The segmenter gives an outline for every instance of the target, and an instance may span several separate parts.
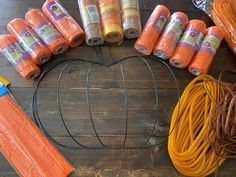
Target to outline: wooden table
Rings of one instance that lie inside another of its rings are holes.
[[[169,158],[165,142],[161,145],[155,148],[134,150],[70,150],[58,147],[65,156],[75,167],[75,172],[70,176],[83,177],[95,176],[100,177],[105,176],[109,177],[118,176],[122,177],[181,176],[174,168]],[[92,112],[95,123],[102,140],[107,144],[112,145],[118,145],[122,144],[124,137],[124,113],[125,109],[123,83],[119,65],[109,67],[97,66],[95,65],[91,73],[90,87]],[[153,125],[152,109],[155,104],[154,95],[154,86],[148,70],[139,60],[131,60],[122,63],[125,72],[128,96],[128,108],[129,117],[127,146],[142,143],[150,132]],[[91,126],[88,113],[88,106],[86,100],[86,84],[85,84],[89,63],[78,63],[72,65],[65,73],[62,79],[62,87],[61,91],[62,109],[67,124],[74,136],[87,145],[96,145],[97,141]],[[38,102],[40,115],[46,128],[53,137],[59,141],[66,144],[73,144],[65,130],[59,117],[56,101],[56,84],[58,75],[62,67],[58,67],[45,80],[42,84],[39,90],[39,98]],[[169,73],[159,64],[153,61],[148,61],[151,65],[160,94],[160,110],[158,113],[160,126],[160,130],[166,131],[169,125],[169,119],[177,100],[175,85]],[[16,99],[26,112],[32,117],[32,93],[36,82],[32,81],[25,81],[17,74],[12,66],[1,56],[0,65],[0,74],[3,75],[11,81],[11,89]],[[190,0],[140,0],[140,4],[142,15],[142,24],[144,25],[154,8],[158,4],[164,4],[173,11],[182,11],[188,14],[191,19],[196,18],[204,20],[208,26],[212,25],[210,18],[202,12],[196,9],[192,4]],[[0,0],[0,23],[1,34],[6,34],[6,24],[14,18],[19,17],[23,18],[28,9],[42,6],[44,0]],[[210,74],[216,77],[222,69],[230,67],[235,69],[236,65],[235,56],[224,42],[218,52],[210,72]],[[94,55],[94,49],[83,44],[80,48],[70,49],[66,54],[51,58],[55,61],[72,58],[85,58],[92,61],[102,61]],[[137,55],[136,51],[133,48],[134,40],[129,41],[125,40],[120,46],[115,45],[111,47],[111,51],[114,58],[120,59],[126,56]],[[227,160],[219,171],[219,176],[224,177],[230,177],[235,175],[236,171],[236,165],[235,160]],[[62,0],[62,3],[72,16],[81,24],[81,21],[76,0]],[[2,155],[0,155],[0,176],[9,177],[13,177],[18,176]],[[175,70],[181,81],[181,91],[194,78],[185,70]],[[101,49],[104,55],[104,63],[109,63],[110,61],[108,45],[103,45]],[[156,143],[157,137],[151,139],[150,144]],[[47,68],[53,61],[43,67]],[[159,133],[156,130],[155,135]]]

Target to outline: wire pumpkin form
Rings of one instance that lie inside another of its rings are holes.
[[[111,59],[111,64],[105,65],[103,62],[104,58],[100,48],[99,49],[96,57],[101,57],[102,63],[88,61],[85,59],[69,59],[60,61],[56,63],[43,72],[38,81],[33,94],[32,106],[33,114],[34,119],[38,127],[42,129],[46,136],[53,142],[57,145],[67,149],[142,149],[149,148],[157,146],[161,144],[168,139],[169,134],[164,136],[160,135],[156,136],[154,134],[157,129],[158,125],[158,115],[160,104],[159,99],[160,95],[157,83],[156,83],[154,74],[150,65],[147,59],[143,57],[139,56],[131,56],[123,58],[115,61],[111,53],[111,49],[109,47],[109,51]],[[106,145],[101,138],[96,126],[93,114],[92,113],[90,86],[91,74],[92,69],[96,66],[104,66],[108,67],[118,64],[121,73],[123,84],[123,96],[125,108],[124,110],[125,128],[123,133],[123,138],[122,145],[115,144],[111,146]],[[127,83],[126,78],[126,74],[124,70],[123,62],[131,60],[137,60],[142,62],[149,71],[154,88],[154,95],[155,103],[152,114],[154,118],[154,122],[152,126],[151,130],[148,136],[144,142],[137,146],[127,146],[128,139],[129,111],[129,104]],[[61,97],[61,81],[64,74],[67,69],[72,65],[79,62],[90,64],[86,76],[86,98],[88,109],[89,117],[96,139],[100,146],[89,146],[85,145],[78,140],[73,134],[65,120],[62,112]],[[61,70],[57,80],[56,93],[56,98],[57,105],[59,112],[59,116],[66,131],[69,136],[74,143],[76,143],[76,146],[67,145],[63,144],[51,136],[42,121],[39,114],[38,105],[38,92],[40,85],[44,79],[48,76],[48,74],[58,66],[62,66],[62,70]],[[180,96],[180,91],[178,82],[177,77],[172,69],[166,63],[161,60],[157,59],[155,63],[158,63],[169,71],[174,80],[176,87],[178,99]],[[160,142],[156,144],[150,144],[150,140],[154,137],[157,138],[161,138]],[[173,131],[171,129],[170,133]]]

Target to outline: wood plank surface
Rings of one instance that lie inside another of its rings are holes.
[[[148,61],[154,74],[154,82],[146,65],[142,61],[134,59],[128,60],[121,63],[123,67],[125,75],[127,91],[129,121],[128,122],[128,129],[127,146],[139,146],[143,144],[151,133],[156,116],[153,111],[156,105],[155,94],[156,94],[155,83],[158,87],[159,98],[158,127],[148,145],[158,144],[161,140],[158,135],[166,135],[168,130],[170,117],[178,98],[176,91],[176,87],[173,78],[166,68],[158,62],[154,61],[155,57],[152,60]],[[70,177],[168,177],[181,177],[172,164],[167,151],[167,141],[162,144],[153,148],[148,149],[124,150],[70,150],[58,147],[61,152],[75,167],[75,171]],[[113,146],[121,146],[124,140],[125,124],[125,115],[126,107],[124,99],[125,90],[121,72],[118,64],[109,67],[97,65],[93,66],[90,77],[89,88],[91,106],[91,110],[97,130],[102,140],[106,145]],[[60,97],[62,110],[65,120],[73,135],[78,140],[86,146],[99,146],[89,116],[89,112],[87,100],[87,87],[86,82],[88,71],[91,63],[78,62],[72,64],[65,72],[61,81]],[[63,65],[60,65],[50,73],[40,86],[38,93],[38,110],[44,126],[52,137],[63,144],[72,145],[76,145],[71,139],[63,126],[58,110],[57,97],[57,80]],[[36,81],[25,81],[19,76],[11,65],[0,55],[0,75],[3,75],[11,81],[11,90],[16,99],[25,111],[32,117],[32,95]],[[198,18],[204,20],[208,26],[213,25],[211,19],[201,11],[196,9],[192,4],[191,0],[139,0],[142,18],[142,25],[144,26],[152,11],[157,4],[165,4],[173,12],[178,11],[182,11],[188,14],[190,19]],[[41,7],[45,0],[0,0],[0,34],[7,33],[6,26],[9,21],[17,17],[23,18],[28,9]],[[43,66],[44,70],[48,68],[58,61],[68,59],[73,59],[83,58],[89,61],[101,62],[101,58],[97,57],[94,48],[88,47],[85,43],[77,48],[71,49],[66,53],[59,56],[53,57],[51,62]],[[120,46],[104,44],[101,48],[104,55],[104,64],[108,64],[112,62],[109,52],[110,46],[113,57],[113,61],[129,56],[138,54],[133,48],[135,40],[125,40]],[[217,54],[210,70],[210,74],[217,77],[220,71],[225,68],[236,68],[236,58],[224,41]],[[227,160],[219,170],[219,177],[231,177],[236,175],[236,160]],[[4,157],[0,154],[0,176],[7,177],[17,177],[17,174]],[[77,4],[77,0],[61,0],[62,4],[79,23],[81,25],[81,21]],[[189,82],[194,78],[185,70],[173,69],[180,80],[180,88],[181,92]]]

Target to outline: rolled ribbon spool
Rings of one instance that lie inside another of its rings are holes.
[[[35,33],[29,26],[25,20],[18,18],[9,22],[7,26],[8,31],[16,38],[25,51],[29,53],[32,57],[32,59],[36,64],[40,65],[50,60],[51,54],[49,50],[43,43]]]
[[[175,13],[171,15],[170,20],[167,25],[154,50],[154,55],[165,60],[170,58],[173,54],[176,47],[186,26],[188,23],[188,17],[185,13],[179,12],[175,12]]]
[[[40,73],[40,68],[32,61],[31,57],[28,53],[24,51],[18,43],[14,36],[10,35],[4,35],[0,36],[0,49],[1,53],[5,56],[6,60],[7,58],[11,64],[14,65],[19,74],[25,79],[27,80],[36,78]]]
[[[44,13],[47,17],[57,29],[64,37],[67,41],[71,47],[76,47],[80,45],[84,40],[85,36],[83,31],[79,25],[69,14],[65,9],[60,3],[59,1],[55,0],[46,0],[46,1],[43,6],[42,9]]]
[[[170,15],[170,12],[168,8],[163,5],[157,5],[146,24],[142,33],[138,39],[135,44],[135,49],[139,52],[144,55],[149,55],[152,53],[155,46],[163,30]]]
[[[123,31],[124,35],[127,39],[131,39],[139,37],[142,31],[141,22],[140,12],[139,5],[139,1],[137,0],[121,0],[122,17],[123,27]]]
[[[80,9],[80,13],[82,20],[86,36],[86,43],[90,46],[95,46],[103,44],[104,42],[101,24],[101,21],[98,8],[97,5],[97,0],[78,0],[79,7]]]
[[[121,13],[119,0],[98,0],[100,15],[101,16],[103,32],[104,40],[109,43],[117,43],[122,42],[123,38],[123,33],[121,25]]]
[[[25,16],[25,19],[30,26],[30,27],[34,29],[35,33],[37,34],[44,43],[50,50],[52,54],[56,55],[64,53],[68,48],[69,46],[67,42],[57,30],[45,16],[40,9],[33,9],[29,11],[28,11]]]
[[[175,51],[173,55],[170,60],[170,64],[178,68],[184,68],[188,67],[191,62],[193,58],[195,53],[199,48],[203,38],[206,32],[206,25],[203,21],[199,20],[190,20],[186,30],[181,38]]]
[[[214,26],[207,29],[207,33],[203,41],[199,50],[196,54],[194,58],[189,67],[189,72],[196,76],[200,75],[201,74],[207,74],[212,63],[214,57],[224,37],[224,34],[220,27],[216,26]]]

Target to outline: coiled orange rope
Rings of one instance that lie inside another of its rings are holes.
[[[223,30],[225,33],[225,37],[227,42],[235,54],[236,54],[236,20],[235,16],[236,12],[236,0],[214,0],[212,13],[214,22],[219,26],[223,28]]]
[[[217,156],[207,141],[207,136],[209,121],[209,116],[214,108],[215,106],[207,95],[207,92],[204,88],[204,80],[206,79],[210,80],[214,79],[210,76],[201,75],[192,81],[188,86],[184,92],[181,98],[179,104],[182,106],[177,105],[174,111],[171,122],[171,130],[173,129],[172,133],[169,138],[168,147],[169,154],[171,158],[174,165],[178,171],[184,175],[189,176],[206,176],[214,172],[217,168],[217,164],[216,159],[220,160],[219,161],[219,165],[223,163],[225,159],[218,157]],[[207,82],[206,86],[210,91],[212,95],[212,98],[217,99],[217,83],[213,82]],[[221,89],[219,91],[221,95],[224,90]],[[176,126],[174,130],[174,125]],[[175,121],[177,124],[175,125]]]

